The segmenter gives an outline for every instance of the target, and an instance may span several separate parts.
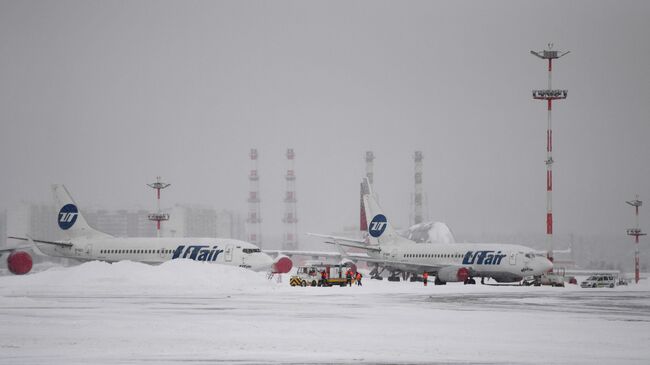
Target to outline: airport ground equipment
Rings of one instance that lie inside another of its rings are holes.
[[[546,273],[540,277],[540,285],[549,285],[555,287],[565,287],[565,270],[562,268]]]
[[[292,276],[289,281],[291,286],[334,286],[332,285],[346,286],[347,282],[345,272],[350,268],[344,264],[307,264],[309,265],[299,266],[295,275]],[[322,271],[326,271],[328,274],[328,279],[324,282],[322,281],[321,276]]]

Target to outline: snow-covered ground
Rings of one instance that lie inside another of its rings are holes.
[[[578,288],[466,286],[459,284],[425,287],[420,283],[364,280],[364,287],[301,288],[288,286],[288,276],[280,283],[248,270],[188,261],[175,261],[156,266],[127,262],[112,264],[92,262],[69,268],[57,267],[30,275],[0,277],[0,363],[15,364],[45,363],[50,364],[144,363],[151,364],[181,362],[204,363],[408,363],[641,364],[650,364],[650,282],[611,289],[584,289]]]

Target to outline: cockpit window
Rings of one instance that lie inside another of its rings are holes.
[[[253,249],[251,248],[247,248],[243,249],[243,251],[244,253],[249,254],[261,252],[262,251],[258,248]]]

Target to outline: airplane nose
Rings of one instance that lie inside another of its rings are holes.
[[[260,271],[265,270],[269,270],[272,268],[274,261],[272,257],[265,253],[260,263]]]
[[[257,255],[256,254],[254,260],[251,260],[251,269],[254,271],[267,271],[271,269],[274,261],[273,260],[270,256],[264,253],[261,253]]]

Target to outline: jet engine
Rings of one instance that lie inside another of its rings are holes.
[[[470,274],[469,269],[465,267],[453,266],[449,266],[443,268],[439,270],[437,275],[437,279],[442,282],[465,282],[469,278]]]
[[[293,265],[292,260],[288,257],[284,255],[279,255],[275,260],[273,264],[272,271],[273,273],[277,273],[281,274],[283,273],[287,273],[292,269]]]
[[[24,251],[13,251],[7,258],[7,265],[10,272],[16,275],[22,275],[27,273],[31,271],[33,264],[32,258],[30,254]]]

